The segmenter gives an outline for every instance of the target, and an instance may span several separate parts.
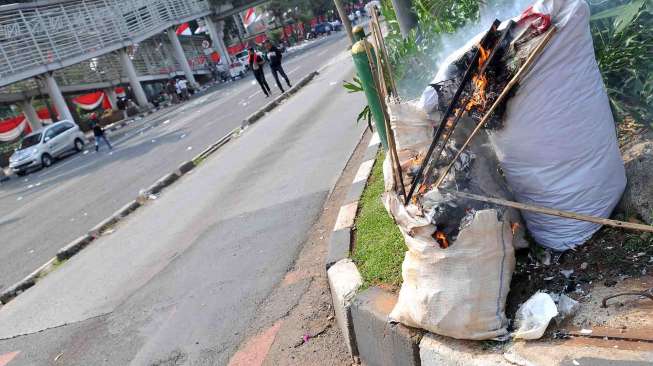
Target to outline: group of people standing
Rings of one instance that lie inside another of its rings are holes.
[[[190,100],[190,92],[187,79],[170,79],[167,84],[165,89],[167,94],[171,96],[173,103],[178,103],[179,101]]]
[[[285,91],[282,84],[279,79],[279,75],[284,79],[289,89],[292,85],[282,66],[282,53],[280,49],[274,45],[267,39],[264,43],[265,50],[267,51],[266,57],[269,62],[270,69],[278,87],[283,94]],[[271,90],[266,80],[264,72],[264,66],[267,61],[263,56],[254,49],[254,47],[249,47],[249,66],[253,73],[264,94],[268,97],[271,95]]]

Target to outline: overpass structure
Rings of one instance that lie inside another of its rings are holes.
[[[229,64],[230,58],[224,43],[224,17],[251,6],[265,2],[261,0],[247,1],[236,7],[229,3],[218,8],[212,7],[208,0],[44,0],[40,1],[0,6],[0,103],[20,103],[27,117],[34,116],[31,98],[46,92],[62,118],[73,119],[62,93],[108,88],[112,90],[115,85],[128,82],[139,106],[147,109],[149,104],[142,83],[183,74],[191,84],[196,84],[195,75],[209,72],[208,64],[201,45],[203,38],[199,36],[178,36],[175,31],[177,25],[197,19],[208,31],[215,49]],[[39,121],[29,121],[34,125]]]

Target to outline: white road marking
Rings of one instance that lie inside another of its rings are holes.
[[[297,67],[292,70],[288,72],[288,74],[293,73],[299,70],[300,68],[301,67]]]

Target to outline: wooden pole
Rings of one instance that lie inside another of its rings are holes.
[[[441,192],[451,194],[463,198],[505,206],[527,211],[539,213],[554,216],[589,222],[614,227],[649,232],[653,232],[653,226],[602,218],[568,211],[553,209],[541,206],[532,205],[519,203],[498,198],[489,197],[463,192],[448,190],[441,190]]]
[[[555,25],[551,27],[545,34],[542,40],[532,52],[513,78],[509,82],[491,107],[486,113],[481,121],[477,125],[451,162],[441,174],[433,187],[437,189],[462,153],[467,147],[471,141],[484,125],[494,112],[507,96],[511,90],[519,81],[526,72],[530,70],[531,65],[535,62],[556,31]]]

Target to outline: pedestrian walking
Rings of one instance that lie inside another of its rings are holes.
[[[166,86],[166,90],[167,94],[169,94],[172,99],[172,103],[177,104],[179,101],[178,96],[176,92],[176,85],[174,79],[170,79],[167,84]]]
[[[182,80],[178,79],[175,82],[175,87],[176,93],[179,99],[182,101],[184,100],[184,97],[182,92],[181,81]]]
[[[113,148],[106,136],[103,129],[100,125],[96,113],[92,113],[89,118],[92,125],[95,142],[95,151],[98,152],[99,150],[99,145],[100,141],[104,141],[110,150],[114,149]]]
[[[253,72],[256,79],[267,98],[270,96],[271,92],[270,88],[265,78],[263,66],[265,64],[265,60],[255,51],[253,47],[249,47],[249,57],[248,59],[250,68]]]
[[[189,100],[190,98],[190,94],[188,85],[188,81],[185,79],[180,79],[179,81],[182,97],[183,95],[184,100]]]
[[[282,66],[282,53],[279,48],[272,44],[270,40],[266,40],[265,45],[267,52],[267,57],[270,63],[270,68],[277,85],[283,94],[285,91],[279,79],[279,75],[281,75],[290,89],[291,85],[292,86]]]

